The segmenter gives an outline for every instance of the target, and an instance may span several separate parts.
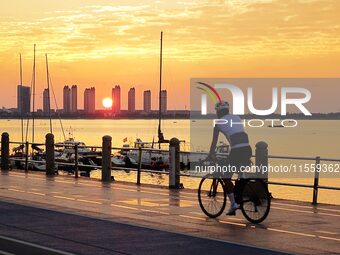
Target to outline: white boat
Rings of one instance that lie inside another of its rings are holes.
[[[127,144],[123,144],[123,148],[120,153],[127,156],[132,160],[138,163],[139,157],[139,152],[136,148],[141,148],[145,149],[142,153],[141,161],[142,165],[152,169],[154,168],[157,169],[161,168],[162,169],[167,169],[169,166],[169,154],[168,150],[159,152],[157,151],[152,151],[154,143],[150,142],[144,142],[140,139],[138,137],[134,143],[133,149],[129,148]],[[207,157],[207,151],[187,152],[183,151],[180,155],[180,159],[181,169],[189,169],[190,163],[204,161]],[[229,154],[230,146],[224,142],[220,142],[220,143],[216,148],[216,154],[220,157],[225,157]]]
[[[74,154],[75,152],[75,145],[78,145],[78,149],[77,150],[79,155],[89,154],[94,153],[96,153],[96,151],[90,148],[86,147],[85,148],[86,144],[83,142],[74,140],[74,138],[69,138],[59,145],[62,145],[63,147],[63,153],[69,153]]]
[[[141,162],[142,166],[153,168],[167,168],[169,163],[169,154],[168,152],[164,152],[152,151],[154,143],[152,142],[144,142],[139,138],[138,137],[134,143],[134,149],[129,148],[128,145],[124,144],[123,147],[128,149],[122,149],[120,153],[127,156],[130,160],[132,160],[137,163],[138,161],[139,163],[139,151],[135,149],[138,149],[140,148],[145,149],[142,153]]]

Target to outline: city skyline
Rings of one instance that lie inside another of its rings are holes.
[[[340,33],[339,19],[340,1],[329,0],[324,2],[304,0],[283,2],[276,0],[232,1],[212,1],[208,3],[201,1],[186,2],[184,9],[182,3],[164,3],[149,1],[138,3],[131,1],[124,1],[124,7],[121,1],[108,2],[103,0],[71,1],[60,0],[56,3],[40,0],[26,1],[14,0],[2,5],[0,12],[2,39],[0,45],[0,89],[6,88],[8,94],[0,97],[0,106],[15,107],[16,89],[19,78],[19,53],[22,53],[23,67],[23,84],[30,84],[32,72],[33,44],[37,43],[37,73],[36,90],[42,98],[42,90],[46,88],[44,54],[48,52],[50,72],[58,100],[58,105],[62,105],[62,88],[64,84],[77,84],[80,91],[91,85],[96,85],[98,100],[109,96],[115,81],[122,86],[122,95],[128,92],[125,88],[133,86],[140,91],[149,89],[156,90],[159,83],[159,33],[164,30],[164,57],[163,88],[168,90],[169,98],[168,109],[185,109],[188,105],[190,77],[339,77],[340,51],[338,44]],[[144,104],[141,96],[135,104],[139,108]],[[158,102],[153,99],[152,104],[155,108]],[[97,108],[101,107],[101,101],[97,100]],[[127,102],[122,102],[123,107],[127,107]],[[319,22],[314,22],[317,14]],[[83,103],[79,102],[80,109]]]
[[[78,102],[78,85],[67,86],[66,84],[63,88],[63,94],[62,107],[55,108],[54,99],[46,87],[43,91],[42,104],[42,108],[35,107],[36,111],[41,111],[44,113],[48,113],[49,109],[53,111],[59,110],[64,113],[77,113],[80,109],[87,113],[93,113],[97,110],[107,109],[103,106],[100,108],[96,108],[96,102],[101,100],[96,100],[95,87],[85,88],[84,93],[83,108],[79,107]],[[129,112],[142,111],[149,113],[153,110],[158,110],[158,107],[154,108],[152,106],[152,94],[150,89],[142,91],[143,103],[141,108],[136,108],[136,89],[130,86],[126,99],[128,106],[127,108],[122,108],[121,103],[125,101],[121,94],[121,89],[120,85],[115,85],[112,89],[112,97],[105,97],[112,99],[112,106],[110,110],[115,114],[119,115],[120,111],[124,110]],[[21,112],[20,108],[21,92],[23,89],[25,96],[22,98],[23,102],[23,106],[25,109],[23,113],[28,113],[32,109],[31,105],[31,101],[30,87],[18,85],[17,94],[17,107],[18,112]],[[162,113],[166,113],[168,108],[167,105],[167,90],[161,90],[161,109]],[[157,100],[159,100],[159,93],[157,93]]]
[[[137,110],[142,110],[146,112],[151,112],[151,110],[159,110],[153,108],[151,103],[152,99],[151,94],[152,96],[151,90],[143,90],[143,106],[140,108],[136,108],[136,89],[133,87],[129,88],[128,95],[127,93],[126,99],[128,103],[128,108],[121,108],[121,102],[124,101],[124,97],[122,98],[120,90],[120,85],[116,85],[112,89],[112,97],[106,97],[112,99],[112,107],[111,109],[114,114],[119,114],[121,110],[126,110],[130,112],[133,112]],[[77,89],[77,85],[72,85],[71,89],[68,85],[65,85],[63,89],[64,96],[63,99],[63,108],[59,108],[65,113],[74,113],[79,110],[83,110],[86,112],[94,112],[93,109],[96,110],[107,109],[103,106],[98,109],[95,104],[96,100],[95,92],[91,95],[91,99],[88,98],[88,94],[91,90],[95,91],[95,87],[87,88],[84,91],[84,108],[79,108],[77,103],[78,99]],[[162,90],[161,93],[162,102],[161,107],[163,113],[167,112],[167,90]],[[43,94],[43,106],[42,111],[47,114],[48,110],[48,89],[44,89]],[[89,103],[88,100],[92,100],[92,103]],[[51,101],[51,106],[53,105],[52,100]],[[51,109],[56,110],[52,106]],[[18,96],[18,101],[19,99],[19,93]],[[91,106],[88,105],[91,104]],[[88,109],[91,108],[91,110]]]

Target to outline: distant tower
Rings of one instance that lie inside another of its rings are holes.
[[[71,92],[69,86],[65,85],[63,89],[63,112],[66,113],[70,113],[71,103]]]
[[[50,108],[50,104],[49,91],[48,89],[44,89],[43,94],[43,112],[45,113],[49,113]]]
[[[118,114],[120,113],[121,107],[121,90],[119,85],[117,85],[113,88],[112,89],[112,101],[113,99],[112,109],[113,113]]]
[[[166,90],[162,90],[161,93],[161,111],[162,113],[166,113],[167,111],[167,92]]]
[[[26,86],[18,85],[17,88],[17,108],[19,113],[25,115],[26,115],[29,113],[30,113],[30,91],[30,87]]]
[[[87,113],[91,113],[91,114],[95,113],[95,88],[93,87],[89,88],[86,88],[84,92],[84,112]]]
[[[135,110],[135,88],[130,88],[129,92],[128,93],[128,112],[134,112]]]
[[[70,95],[71,101],[70,106],[70,110],[72,113],[76,113],[77,111],[77,85],[72,85],[71,90],[71,97]]]
[[[144,97],[143,95],[144,101],[143,107],[144,111],[144,112],[149,113],[151,112],[151,92],[150,90],[146,90],[145,92],[144,90]]]
[[[90,91],[87,87],[84,92],[84,112],[87,113],[88,113],[89,109]]]

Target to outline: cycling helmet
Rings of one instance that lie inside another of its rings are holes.
[[[229,110],[229,103],[226,101],[222,101],[215,104],[215,110],[217,111],[221,111],[219,110],[225,109]]]

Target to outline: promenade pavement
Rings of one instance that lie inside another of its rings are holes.
[[[114,182],[107,184],[86,178],[76,178],[64,176],[47,177],[43,174],[12,171],[0,175],[0,196],[1,204],[0,231],[1,235],[73,253],[86,254],[94,254],[92,249],[98,249],[95,254],[151,254],[227,254],[279,254],[278,251],[301,254],[339,254],[340,240],[340,206],[321,204],[315,207],[308,203],[273,199],[270,215],[266,221],[257,225],[248,223],[239,211],[236,217],[229,217],[224,215],[217,219],[208,219],[201,211],[198,204],[196,190],[171,190],[157,186],[144,185],[138,186],[132,183]]]

